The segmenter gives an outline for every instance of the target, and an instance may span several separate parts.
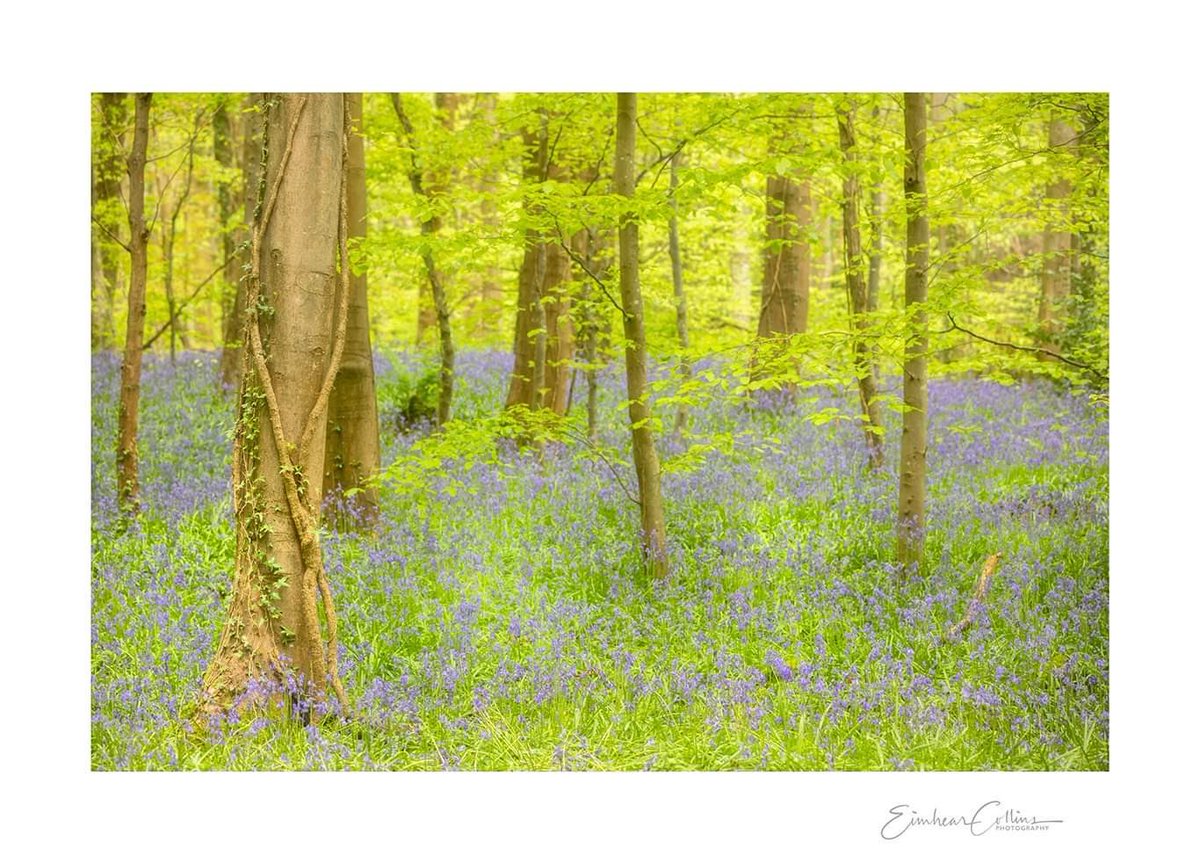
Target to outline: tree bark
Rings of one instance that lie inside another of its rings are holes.
[[[1044,250],[1038,318],[1038,348],[1061,354],[1060,338],[1063,328],[1067,300],[1070,295],[1073,257],[1072,252],[1072,232],[1053,222],[1044,229]],[[1069,215],[1069,197],[1072,191],[1069,179],[1059,178],[1047,187],[1046,198],[1051,220],[1056,223],[1065,222]],[[1049,145],[1052,150],[1075,151],[1076,130],[1059,118],[1051,118],[1049,129]]]
[[[846,171],[843,181],[843,229],[845,256],[845,277],[850,306],[850,323],[855,336],[853,348],[862,415],[863,429],[867,447],[869,463],[872,469],[881,468],[883,461],[882,419],[877,399],[876,385],[872,367],[872,352],[866,337],[869,311],[868,289],[864,277],[864,259],[858,221],[860,206],[860,191],[857,173],[857,147],[855,138],[853,108],[838,114],[839,135]]]
[[[149,235],[144,216],[146,151],[149,134],[149,115],[152,93],[138,93],[135,98],[135,126],[131,152],[128,158],[130,201],[129,205],[130,253],[131,267],[125,347],[121,372],[121,386],[118,413],[117,468],[117,497],[120,510],[133,514],[138,512],[140,495],[138,465],[138,420],[141,371],[146,310],[147,252]]]
[[[317,536],[328,402],[344,346],[349,295],[346,145],[349,123],[342,94],[276,94],[268,101],[266,182],[268,191],[253,235],[247,309],[247,345],[234,447],[233,483],[237,536],[233,595],[217,650],[204,677],[204,709],[224,708],[247,691],[252,682],[266,677],[286,686],[291,708],[306,721],[326,708],[326,686],[332,687],[344,708],[347,703],[337,672],[337,622]],[[328,637],[322,638],[317,593],[321,598]]]
[[[929,236],[925,180],[926,102],[924,93],[904,93],[906,155],[904,181],[906,216],[906,247],[905,302],[908,325],[904,351],[903,392],[904,408],[899,471],[899,503],[897,537],[898,559],[905,573],[915,573],[922,561],[925,529],[926,446],[927,424],[927,375],[928,329],[924,305],[926,301]]]
[[[380,440],[370,327],[366,271],[355,272],[352,268],[349,280],[350,293],[344,349],[330,398],[323,476],[323,495],[357,488],[354,513],[363,526],[376,522],[379,508],[379,490],[365,485],[365,480],[380,471]],[[362,93],[344,95],[351,125],[348,141],[347,164],[347,214],[350,239],[362,241],[367,231],[367,206],[364,144],[362,136]]]
[[[676,195],[678,184],[678,167],[681,160],[681,152],[675,152],[670,161],[668,196],[671,208],[668,226],[668,244],[671,263],[673,288],[676,310],[676,331],[683,357],[681,364],[682,379],[685,383],[691,378],[691,367],[687,357],[689,345],[687,297],[685,293],[678,227],[678,203]],[[688,425],[687,405],[678,403],[674,427],[676,432],[680,432]]]
[[[619,222],[619,271],[625,342],[626,375],[634,461],[638,482],[644,561],[653,578],[665,576],[668,569],[664,515],[660,481],[660,467],[652,431],[652,417],[648,402],[646,366],[647,362],[642,300],[638,268],[638,225],[635,212],[625,212]],[[619,196],[633,198],[636,186],[636,93],[618,93],[617,98],[617,122],[614,191]]]

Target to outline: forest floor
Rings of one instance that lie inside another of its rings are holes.
[[[128,528],[117,519],[113,471],[119,357],[93,358],[91,718],[93,769],[396,769],[1107,770],[1108,764],[1108,426],[1106,409],[1044,381],[1008,386],[977,380],[933,380],[930,387],[927,573],[903,582],[893,570],[898,417],[888,418],[888,468],[867,474],[862,436],[850,423],[808,423],[803,415],[826,404],[853,408],[853,394],[823,394],[814,405],[725,405],[697,412],[691,427],[699,436],[731,432],[740,445],[663,479],[673,572],[662,584],[644,578],[634,540],[637,512],[589,450],[553,447],[432,477],[424,488],[386,490],[378,533],[355,534],[331,511],[322,537],[341,627],[341,667],[357,719],[309,726],[235,714],[196,733],[178,715],[196,694],[224,615],[234,556],[229,482],[234,396],[216,387],[216,356],[190,352],[176,362],[149,356],[143,375],[141,450],[144,517]],[[456,416],[486,416],[502,405],[510,354],[465,351],[461,356]],[[386,465],[425,432],[398,432],[385,395],[416,375],[417,359],[401,355],[378,359]],[[602,374],[600,440],[624,453],[627,436],[618,369]],[[1004,556],[972,627],[950,639],[946,631],[964,615],[986,558]],[[668,455],[684,445],[666,439]]]

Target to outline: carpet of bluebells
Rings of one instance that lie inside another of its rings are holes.
[[[975,379],[934,380],[930,387],[927,573],[905,582],[893,570],[898,417],[888,419],[889,469],[865,472],[865,445],[852,423],[809,423],[804,417],[827,405],[853,410],[854,393],[826,393],[810,403],[728,401],[693,414],[694,434],[733,433],[739,445],[663,478],[673,573],[661,583],[644,576],[636,543],[637,514],[606,466],[585,448],[551,446],[492,465],[452,466],[419,489],[385,491],[381,526],[374,535],[356,533],[328,507],[322,539],[341,624],[341,667],[356,719],[309,725],[234,712],[201,732],[180,721],[212,656],[230,586],[234,544],[229,479],[234,396],[216,386],[216,356],[148,357],[143,379],[141,446],[144,517],[124,527],[116,514],[113,460],[120,361],[112,355],[93,358],[91,699],[92,763],[94,769],[971,770],[1107,770],[1108,764],[1108,424],[1104,406],[1043,381],[1007,386]],[[483,416],[501,405],[511,358],[506,352],[462,352],[456,416]],[[619,369],[601,374],[601,440],[621,452],[628,448]],[[999,551],[1004,557],[973,625],[955,639],[945,633],[965,612],[985,558]],[[381,406],[386,464],[429,430],[400,430],[385,398]],[[380,392],[420,374],[418,357],[391,355],[377,359]],[[684,445],[663,440],[667,456]]]

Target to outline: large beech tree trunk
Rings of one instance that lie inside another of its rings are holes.
[[[1044,251],[1040,300],[1038,310],[1039,347],[1049,351],[1060,352],[1059,338],[1061,334],[1066,302],[1070,294],[1073,257],[1072,250],[1072,233],[1062,228],[1060,224],[1051,224],[1044,231],[1043,238]],[[1071,182],[1060,177],[1046,189],[1047,208],[1055,222],[1065,222],[1069,211],[1068,199],[1071,193]],[[1051,149],[1074,151],[1077,131],[1059,118],[1052,118],[1049,127],[1049,145]]]
[[[851,327],[855,334],[853,347],[862,413],[862,421],[870,466],[874,469],[881,467],[883,460],[882,420],[877,399],[876,383],[872,367],[872,352],[865,335],[868,326],[869,300],[868,289],[864,277],[865,263],[858,221],[860,206],[860,190],[857,172],[857,150],[852,109],[838,114],[839,135],[846,171],[843,181],[843,227],[845,258],[845,276],[850,305]]]
[[[300,682],[291,692],[291,704],[306,721],[330,685],[344,708],[347,704],[337,673],[337,622],[317,536],[328,402],[344,346],[349,295],[345,155],[349,121],[342,94],[275,94],[268,99],[266,193],[252,240],[247,309],[247,342],[234,447],[233,483],[237,541],[233,594],[217,650],[204,677],[205,709],[224,707],[246,692],[249,683],[261,678]],[[322,638],[317,594],[321,597],[328,638]]]
[[[149,115],[152,93],[138,93],[135,98],[135,126],[131,152],[128,161],[130,203],[129,207],[130,251],[131,267],[125,347],[121,371],[121,386],[118,412],[117,469],[117,490],[118,506],[125,512],[136,513],[139,507],[138,443],[138,420],[141,370],[146,311],[147,251],[149,235],[144,215],[146,150],[149,133]]]
[[[628,212],[622,215],[619,224],[619,263],[622,316],[624,325],[627,392],[632,435],[633,457],[638,483],[642,539],[646,565],[654,577],[664,576],[668,570],[663,503],[661,494],[660,467],[652,430],[652,417],[648,402],[646,366],[646,343],[638,266],[638,225],[635,213]],[[636,187],[635,151],[637,106],[635,93],[618,93],[617,98],[617,121],[614,190],[617,195],[632,198]]]
[[[926,93],[904,93],[905,148],[904,190],[906,213],[906,248],[905,303],[909,325],[905,341],[903,379],[904,412],[899,471],[899,503],[897,537],[898,560],[906,573],[915,572],[922,560],[925,528],[927,405],[927,368],[928,336],[927,317],[923,307],[927,297],[929,226],[927,211],[925,169],[926,119]]]
[[[364,487],[364,480],[380,470],[380,442],[373,360],[370,338],[366,272],[352,272],[349,279],[350,293],[344,352],[330,399],[325,455],[323,492],[327,494],[335,490],[360,489],[355,498],[357,513],[366,525],[373,522],[378,514],[379,494],[376,487]],[[365,238],[367,228],[366,175],[362,132],[362,94],[346,94],[347,108],[352,126],[348,141],[347,168],[348,191],[347,199],[350,238]]]
[[[440,218],[434,213],[421,222],[421,232],[425,240],[422,251],[422,257],[433,302],[439,337],[440,358],[437,420],[439,427],[450,420],[453,395],[455,350],[450,322],[450,312],[441,272],[437,266],[430,242],[437,234],[441,224]],[[405,111],[400,94],[391,93],[392,103],[405,135],[412,155],[409,167],[410,184],[415,194],[428,200],[433,195],[418,156],[418,148],[414,128]]]

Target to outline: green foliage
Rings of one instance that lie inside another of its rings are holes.
[[[397,432],[407,432],[422,426],[428,427],[436,419],[439,390],[439,369],[429,368],[411,375],[402,371],[377,383],[377,397],[381,420]]]

